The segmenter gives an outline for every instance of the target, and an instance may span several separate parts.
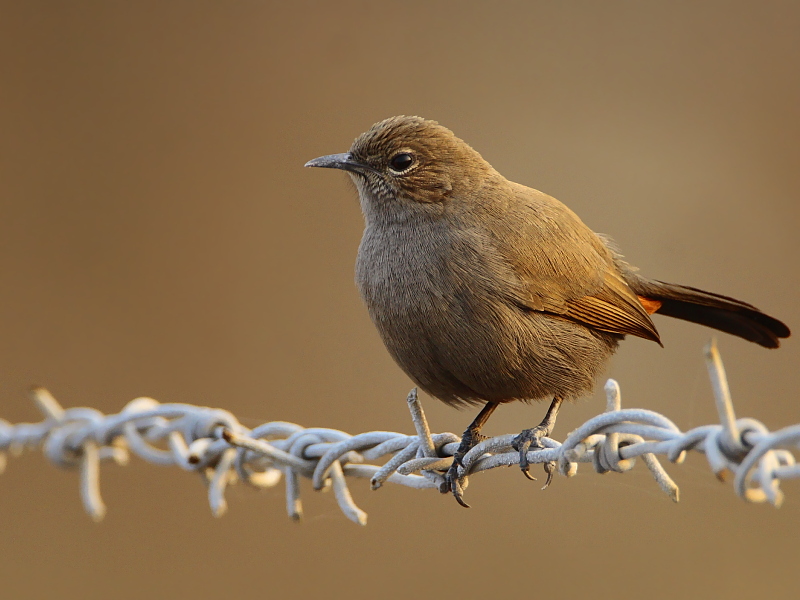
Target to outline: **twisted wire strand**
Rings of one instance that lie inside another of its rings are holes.
[[[461,438],[451,433],[431,434],[415,388],[406,398],[417,435],[378,431],[352,435],[333,429],[304,427],[276,420],[249,430],[228,411],[185,404],[161,404],[150,398],[135,398],[119,414],[105,415],[92,408],[63,409],[47,390],[35,387],[31,394],[45,420],[34,424],[12,424],[0,419],[0,473],[5,467],[8,454],[16,455],[25,449],[40,449],[57,467],[79,469],[81,498],[86,511],[98,522],[107,512],[99,491],[100,462],[107,459],[124,466],[131,452],[152,464],[175,465],[203,476],[212,513],[220,517],[227,509],[225,489],[239,480],[257,488],[273,487],[285,478],[287,512],[292,519],[301,518],[300,478],[310,478],[316,491],[331,488],[341,510],[350,520],[365,526],[368,516],[356,506],[348,487],[347,478],[369,478],[373,491],[387,482],[418,488],[444,489],[444,474],[450,466]],[[689,450],[704,453],[712,471],[721,481],[732,473],[734,491],[748,502],[769,502],[778,508],[783,500],[780,480],[800,477],[800,468],[792,451],[800,448],[800,424],[772,432],[755,419],[735,417],[724,368],[713,340],[705,352],[721,424],[700,426],[684,433],[665,416],[645,409],[622,409],[618,382],[607,380],[607,409],[570,433],[563,443],[544,437],[543,448],[528,452],[529,463],[556,462],[559,474],[573,476],[579,463],[591,463],[597,473],[626,472],[640,456],[662,490],[677,502],[680,492],[655,455],[663,455],[679,465]],[[498,467],[519,464],[519,453],[512,448],[513,433],[483,440],[463,458],[464,488],[470,475]],[[382,465],[369,464],[389,456]]]

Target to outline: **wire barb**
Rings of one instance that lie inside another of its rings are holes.
[[[341,431],[276,421],[248,430],[228,411],[185,404],[161,404],[150,398],[135,398],[116,415],[105,415],[91,408],[64,409],[44,388],[35,388],[30,394],[45,419],[37,424],[12,424],[0,419],[0,474],[6,465],[7,455],[17,455],[24,449],[40,449],[57,467],[79,469],[81,497],[86,510],[94,520],[101,521],[106,511],[99,488],[100,462],[110,459],[124,466],[130,452],[151,463],[176,466],[200,474],[206,485],[212,514],[220,517],[227,510],[226,487],[240,481],[257,488],[271,488],[285,478],[287,513],[296,521],[303,515],[300,493],[300,478],[310,479],[317,490],[331,488],[342,513],[357,524],[366,525],[367,515],[354,503],[347,479],[366,478],[374,491],[387,482],[418,488],[440,489],[461,439],[453,433],[432,434],[415,388],[409,394],[407,400],[416,435],[377,431],[352,436]],[[772,433],[756,419],[736,419],[722,361],[713,340],[704,350],[721,424],[700,426],[684,433],[665,416],[645,409],[623,409],[619,385],[613,379],[606,383],[607,409],[570,433],[563,443],[543,437],[544,448],[527,452],[529,463],[554,463],[560,475],[574,476],[579,463],[590,463],[597,473],[630,471],[640,456],[662,490],[677,503],[680,491],[657,457],[661,455],[679,465],[691,449],[705,454],[712,472],[721,479],[732,472],[734,492],[748,502],[769,502],[778,508],[784,499],[779,484],[782,479],[800,478],[800,468],[793,453],[800,447],[800,423]],[[518,465],[519,453],[512,448],[513,433],[483,440],[463,457],[464,488],[470,475],[502,466]],[[385,458],[384,464],[369,464]]]

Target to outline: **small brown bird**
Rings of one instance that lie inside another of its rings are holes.
[[[538,426],[522,431],[513,442],[520,454],[520,467],[528,478],[527,450],[543,447],[540,440],[552,431],[561,402],[589,393],[607,361],[627,333],[662,344],[649,314],[657,313],[705,325],[773,349],[791,333],[784,324],[743,301],[693,288],[647,279],[625,262],[609,239],[591,231],[568,207],[546,194],[505,179],[470,146],[438,123],[417,117],[398,116],[381,121],[357,138],[348,152],[310,160],[305,166],[343,169],[349,173],[358,191],[366,225],[358,253],[355,279],[373,321],[392,357],[420,388],[450,405],[483,404],[482,410],[466,430],[446,478],[449,489],[464,507],[459,470],[463,456],[482,439],[479,431],[499,404],[514,401],[552,400],[546,416]],[[549,484],[554,466],[545,465]]]

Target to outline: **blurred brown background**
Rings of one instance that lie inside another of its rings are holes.
[[[477,148],[502,174],[564,200],[593,229],[613,235],[631,261],[649,275],[748,299],[800,331],[798,211],[800,180],[800,10],[794,2],[351,3],[202,2],[2,2],[0,15],[0,416],[12,422],[39,420],[25,393],[34,382],[48,387],[66,406],[88,405],[113,413],[137,395],[228,408],[248,426],[275,419],[343,429],[412,431],[404,399],[411,384],[385,353],[351,282],[363,220],[345,174],[302,169],[309,158],[346,150],[355,136],[387,115],[416,114],[439,120]],[[747,505],[711,476],[702,456],[668,468],[681,486],[682,502],[674,506],[658,489],[641,463],[630,474],[599,476],[584,466],[573,480],[558,478],[546,493],[511,469],[479,475],[468,489],[469,512],[439,494],[389,486],[373,494],[365,481],[353,483],[353,494],[371,518],[365,529],[346,521],[330,496],[304,489],[307,518],[300,526],[286,519],[282,487],[260,493],[240,486],[229,491],[229,515],[213,519],[200,480],[173,467],[103,465],[102,488],[110,513],[98,526],[81,511],[76,473],[55,470],[37,452],[12,460],[0,481],[0,577],[4,598],[113,598],[255,596],[379,597],[569,595],[672,597],[796,597],[800,486],[789,481],[784,508]],[[666,348],[634,338],[622,345],[608,374],[621,381],[624,404],[662,411],[684,429],[716,420],[701,351],[711,330],[657,318]],[[773,429],[800,422],[797,339],[774,352],[719,334],[738,414],[758,418]],[[539,421],[546,407],[506,406],[489,422],[488,433],[516,432]],[[601,393],[563,412],[554,436],[559,438],[604,407]],[[425,398],[433,429],[460,432],[472,417]]]

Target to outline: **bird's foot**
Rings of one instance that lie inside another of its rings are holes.
[[[512,447],[520,453],[519,465],[522,472],[529,480],[535,481],[537,479],[531,475],[529,471],[530,465],[527,456],[528,451],[532,449],[546,449],[540,439],[548,436],[550,432],[548,427],[540,425],[534,428],[523,430],[512,442]],[[547,476],[546,481],[542,489],[546,489],[551,483],[553,474],[555,470],[555,463],[551,461],[544,463],[544,469]]]
[[[459,468],[463,468],[463,458],[468,452],[480,442],[488,438],[468,428],[462,436],[461,442],[453,457],[453,461],[445,476],[445,486],[441,489],[442,493],[452,492],[456,500],[462,507],[467,508],[471,507],[463,500],[463,490],[462,483],[466,476],[459,476]]]

